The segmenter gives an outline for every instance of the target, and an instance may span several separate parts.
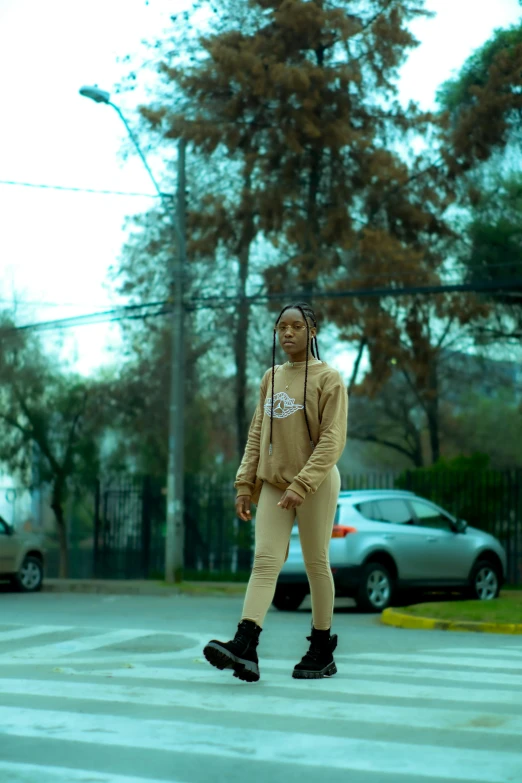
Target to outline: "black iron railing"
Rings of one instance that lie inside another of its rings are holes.
[[[85,523],[87,500],[83,506],[83,540],[74,535],[74,519],[71,520],[71,576],[107,578],[163,578],[164,566],[166,499],[163,482],[152,478],[118,476],[99,483],[91,494],[91,525]],[[522,470],[496,471],[416,470],[402,473],[366,473],[342,476],[342,490],[379,489],[407,489],[436,503],[473,526],[489,532],[501,541],[508,555],[508,583],[522,583]],[[235,493],[231,476],[187,476],[185,484],[185,579],[243,580],[247,578],[251,566],[254,541],[254,524],[238,520],[235,513]],[[50,558],[48,574],[54,576],[57,569],[56,553]]]

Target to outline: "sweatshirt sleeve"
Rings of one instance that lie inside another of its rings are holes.
[[[261,380],[259,399],[250,427],[243,457],[236,475],[236,479],[234,485],[238,496],[243,495],[251,496],[254,490],[260,453],[260,446],[261,430],[264,413],[264,405],[266,394],[268,376],[270,371],[267,371]]]
[[[346,442],[347,434],[348,396],[346,387],[340,374],[335,372],[327,382],[321,394],[319,405],[320,426],[319,439],[312,454],[304,467],[295,478],[289,489],[305,498],[308,493],[315,493],[328,473],[336,464],[342,455]]]

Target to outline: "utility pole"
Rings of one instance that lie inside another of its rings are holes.
[[[186,259],[185,225],[186,221],[186,183],[185,159],[186,143],[180,138],[178,149],[177,220],[177,252],[173,260],[171,276],[172,304],[171,365],[171,384],[169,416],[168,468],[167,473],[167,516],[165,562],[165,578],[167,582],[178,582],[182,580],[184,559],[184,427],[184,310],[183,302],[184,274]]]
[[[165,551],[165,578],[167,582],[181,581],[183,577],[184,553],[184,358],[184,274],[186,262],[186,207],[185,140],[180,139],[178,149],[178,175],[176,208],[173,214],[172,202],[161,190],[150,168],[136,137],[119,107],[110,100],[110,93],[97,87],[85,86],[80,89],[80,94],[96,102],[112,106],[124,124],[160,199],[172,227],[177,251],[171,261],[171,293],[172,311],[171,334],[171,379],[169,409],[166,530]]]

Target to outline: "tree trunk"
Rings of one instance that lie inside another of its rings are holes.
[[[354,365],[351,378],[348,387],[348,395],[350,396],[352,393],[356,383],[361,362],[364,351],[368,341],[366,336],[363,335],[360,341],[357,356]]]
[[[65,518],[63,506],[64,502],[64,486],[62,478],[60,477],[54,482],[51,506],[55,516],[59,542],[60,555],[59,578],[68,578],[69,574],[69,556]]]
[[[428,415],[428,426],[432,459],[432,464],[435,464],[440,458],[440,437],[439,426],[438,401],[431,405]]]
[[[310,298],[317,283],[317,254],[320,243],[320,236],[317,206],[321,178],[322,150],[314,149],[311,154],[311,167],[308,185],[307,208],[307,226],[304,244],[304,257],[302,261],[301,286],[303,294],[306,298]]]
[[[414,438],[413,437],[414,443],[411,447],[411,458],[416,468],[420,468],[424,467],[424,461],[421,438],[420,433],[416,432]]]
[[[239,302],[237,313],[234,350],[236,368],[235,389],[235,411],[236,417],[237,451],[240,461],[243,456],[247,439],[249,424],[246,408],[247,376],[247,355],[250,306],[246,299],[251,244],[255,236],[255,229],[252,211],[249,207],[251,188],[251,174],[247,172],[244,179],[244,200],[246,204],[244,222],[238,250],[239,274],[238,290]]]
[[[434,465],[440,458],[440,416],[439,399],[437,361],[435,357],[430,365],[429,378],[429,395],[426,407],[427,413],[427,419],[430,442],[432,461]]]
[[[249,424],[246,409],[247,371],[247,357],[249,314],[249,305],[244,301],[239,304],[235,341],[235,361],[236,365],[235,394],[236,429],[237,435],[237,450],[240,461],[243,456],[246,444]],[[240,269],[240,280],[243,276],[243,269]]]
[[[319,145],[313,145],[310,154],[310,169],[308,182],[306,210],[307,214],[304,248],[305,257],[302,263],[304,275],[301,284],[304,296],[310,298],[317,282],[317,255],[321,244],[318,211],[318,201],[323,171],[323,148]],[[323,68],[324,62],[324,48],[320,46],[315,53],[318,66]]]

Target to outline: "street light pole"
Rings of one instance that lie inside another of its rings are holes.
[[[171,205],[159,186],[140,147],[138,141],[119,107],[110,100],[110,94],[96,87],[85,86],[80,89],[81,95],[97,102],[112,106],[120,117],[145,167],[173,227],[176,238],[177,252],[171,263],[171,292],[172,308],[171,331],[171,381],[169,407],[167,487],[166,537],[165,546],[165,578],[167,582],[182,581],[184,558],[184,505],[183,501],[184,451],[184,306],[183,302],[184,280],[184,273],[186,262],[185,218],[186,210],[185,160],[186,142],[180,138],[178,149],[177,215],[173,215]]]

